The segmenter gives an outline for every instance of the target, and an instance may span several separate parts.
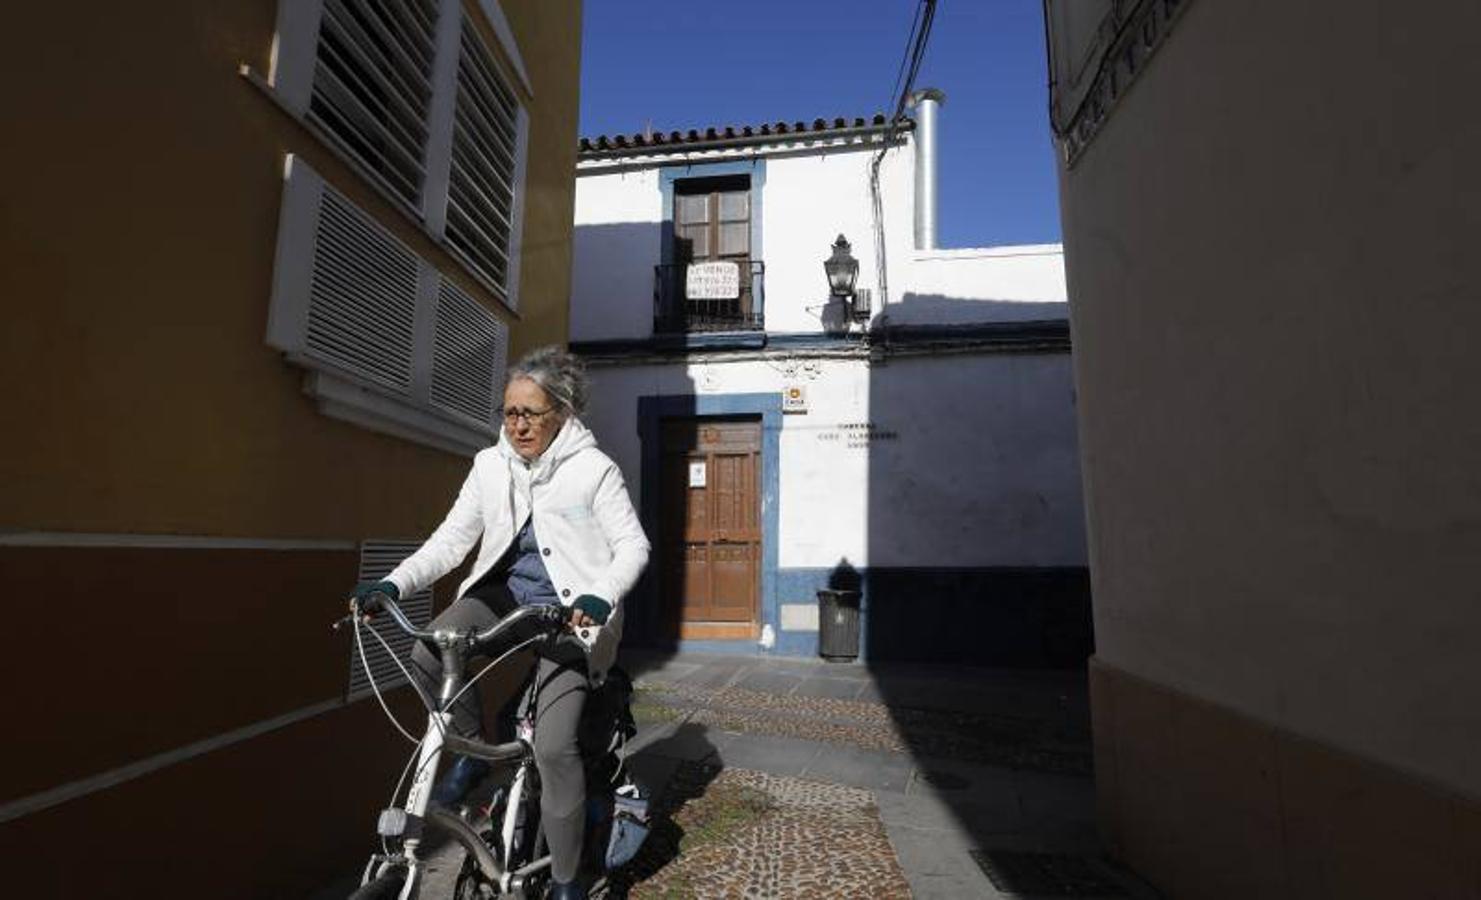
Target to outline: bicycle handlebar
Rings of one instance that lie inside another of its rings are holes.
[[[464,634],[470,645],[484,644],[523,621],[534,618],[540,625],[553,631],[566,624],[568,612],[561,606],[521,606],[487,628],[478,632],[443,632],[444,635]],[[372,613],[382,608],[389,613],[393,622],[405,633],[413,638],[435,644],[439,643],[439,632],[417,628],[390,597],[382,593],[377,592],[370,595],[366,604],[356,600],[353,614]]]

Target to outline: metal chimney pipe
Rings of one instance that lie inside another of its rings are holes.
[[[944,92],[935,88],[926,88],[912,93],[909,104],[917,110],[917,126],[915,130],[915,204],[914,237],[916,249],[937,249],[938,191],[937,163],[938,159],[937,126],[938,111],[946,98]]]

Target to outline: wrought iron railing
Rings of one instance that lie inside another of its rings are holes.
[[[716,290],[713,282],[704,290],[690,280],[690,263],[662,264],[655,266],[654,311],[654,332],[660,334],[707,332],[764,331],[764,263],[759,260],[734,262],[738,269],[735,290]]]

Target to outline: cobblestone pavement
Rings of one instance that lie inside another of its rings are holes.
[[[912,895],[887,837],[872,792],[842,785],[697,762],[680,763],[657,799],[651,817],[653,829],[638,856],[592,893],[595,900],[687,900],[691,898],[801,898],[829,900],[863,897],[908,898]],[[424,864],[422,897],[450,898],[465,853],[454,844],[444,842],[429,852]]]
[[[911,897],[917,899],[1154,896],[1101,860],[1094,823],[1088,714],[1082,680],[1071,674],[966,671],[941,667],[880,668],[694,655],[638,665],[634,706],[640,729],[627,766],[653,796],[652,832],[638,857],[593,894],[605,900],[663,898],[791,898]],[[464,853],[446,846],[430,858],[423,897],[448,897]]]
[[[871,791],[797,778],[690,762],[679,766],[655,817],[655,830],[639,857],[624,871],[616,875],[606,897],[657,898],[852,898],[856,897],[909,898],[911,893],[889,842]]]
[[[678,718],[725,731],[790,737],[921,756],[952,759],[1059,774],[1089,775],[1092,757],[1084,741],[1057,730],[1041,718],[892,707],[880,702],[776,694],[736,687],[702,688],[650,679],[640,682],[636,703],[638,715],[655,720]]]

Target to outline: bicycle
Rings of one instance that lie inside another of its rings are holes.
[[[336,630],[348,621],[354,625],[357,651],[368,675],[362,634],[364,617],[384,609],[398,628],[437,651],[443,666],[437,700],[432,700],[373,628],[369,629],[410,681],[428,711],[427,729],[419,741],[396,720],[372,677],[372,691],[394,726],[417,747],[394,788],[390,807],[381,812],[377,826],[383,852],[371,855],[352,900],[415,900],[421,888],[423,836],[428,825],[445,833],[465,849],[466,856],[454,889],[455,900],[493,900],[498,897],[537,900],[545,895],[550,861],[539,819],[541,781],[534,761],[535,699],[532,673],[526,680],[514,740],[494,745],[449,732],[452,705],[484,676],[521,649],[555,639],[567,630],[567,610],[558,606],[522,606],[485,630],[419,630],[390,598],[379,593],[362,604],[352,603],[352,614],[334,624]],[[598,780],[587,779],[588,810],[584,864],[605,874],[631,860],[647,836],[647,803],[630,780],[613,791],[609,804]],[[479,831],[464,814],[430,803],[433,782],[444,751],[485,760],[496,772],[513,770],[512,780],[498,791],[488,811],[488,826]],[[526,623],[536,632],[503,651],[471,679],[464,679],[466,658]],[[619,743],[632,735],[629,715],[615,730],[621,741],[608,744],[597,759],[587,758],[615,784],[622,772]],[[598,629],[594,626],[572,629],[585,652],[589,653]],[[621,691],[626,678],[615,668],[606,682]],[[605,855],[597,862],[592,851],[607,837]],[[410,772],[412,776],[402,805],[395,805]],[[601,717],[610,702],[592,709]],[[626,697],[622,697],[619,711],[626,714]]]

